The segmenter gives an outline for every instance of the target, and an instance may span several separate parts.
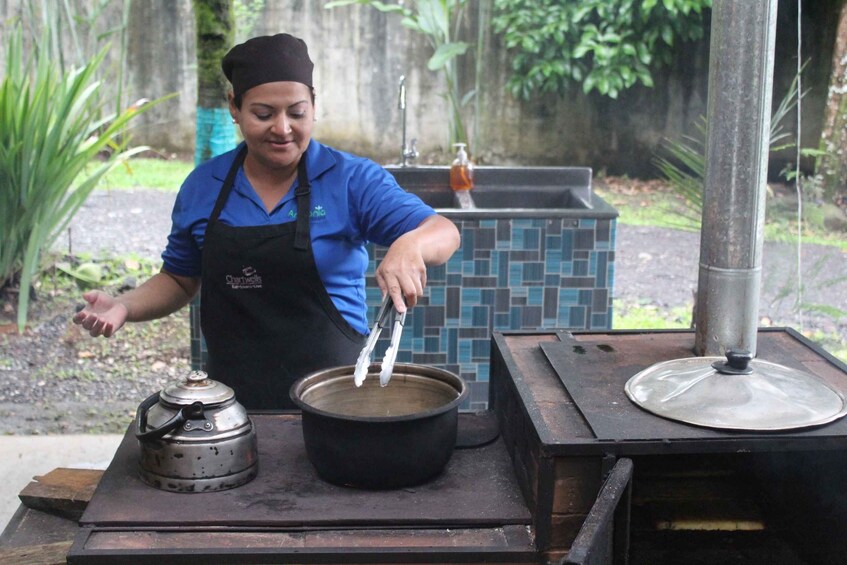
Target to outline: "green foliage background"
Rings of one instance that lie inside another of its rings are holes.
[[[8,37],[6,73],[0,85],[0,242],[0,288],[17,285],[20,290],[18,294],[17,321],[20,332],[25,327],[32,283],[40,273],[43,250],[49,249],[105,173],[116,165],[144,148],[129,149],[125,130],[132,118],[153,104],[149,101],[114,113],[106,112],[106,101],[100,95],[101,82],[95,78],[106,54],[105,46],[80,68],[60,69],[49,49],[36,46],[26,55],[23,49],[23,32],[19,25]],[[40,45],[50,45],[44,38]]]
[[[652,70],[670,62],[676,42],[697,40],[704,36],[711,0],[495,0],[495,12],[492,22],[494,30],[502,34],[512,55],[512,75],[507,85],[515,96],[528,99],[535,93],[553,92],[563,94],[576,85],[586,93],[595,91],[615,99],[621,92],[639,83],[651,88],[653,84]]]

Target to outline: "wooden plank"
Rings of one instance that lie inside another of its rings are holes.
[[[180,531],[176,530],[110,530],[82,529],[69,556],[69,563],[108,562],[124,559],[136,564],[161,563],[163,559],[169,563],[245,562],[288,562],[295,558],[297,563],[470,563],[539,563],[539,556],[534,545],[531,532],[524,526],[504,526],[497,528],[364,529],[296,531],[238,531],[233,529]]]
[[[19,505],[17,510],[0,536],[0,547],[5,548],[32,546],[73,540],[79,528],[76,520],[69,519]]]
[[[73,542],[67,541],[47,544],[0,549],[0,563],[6,563],[18,565],[44,565],[65,564],[67,555]]]
[[[19,497],[23,504],[29,508],[46,512],[76,520],[80,518],[92,496],[103,474],[102,470],[82,469],[58,468],[42,476],[37,476],[20,492]]]
[[[422,548],[430,550],[441,549],[474,548],[487,551],[502,550],[524,551],[533,549],[524,526],[506,526],[501,528],[366,529],[294,531],[219,531],[115,530],[93,531],[85,544],[88,550],[143,549],[221,549],[298,548],[349,551],[354,548],[368,548],[376,550]],[[520,546],[512,546],[505,531],[523,533]]]

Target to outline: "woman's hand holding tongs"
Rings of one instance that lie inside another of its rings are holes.
[[[377,341],[384,327],[390,323],[389,318],[393,319],[393,324],[390,344],[386,352],[381,366],[380,379],[381,386],[386,386],[390,380],[395,362],[403,327],[405,323],[406,311],[398,314],[389,295],[385,295],[368,339],[357,360],[354,372],[354,381],[357,386],[361,386],[367,376],[370,363],[370,358]]]
[[[376,270],[375,276],[377,283],[384,294],[392,299],[396,312],[402,314],[409,308],[414,307],[423,293],[427,280],[426,264],[415,239],[410,237],[411,233],[400,237],[389,248]]]

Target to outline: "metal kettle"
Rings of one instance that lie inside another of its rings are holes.
[[[230,387],[211,379],[202,371],[192,371],[183,379],[150,396],[139,405],[135,421],[135,433],[140,449],[140,477],[146,483],[159,489],[177,492],[209,492],[230,489],[246,483],[253,479],[258,471],[257,441],[254,427],[244,407],[236,401],[234,392]]]

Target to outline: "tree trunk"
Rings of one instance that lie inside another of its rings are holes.
[[[236,144],[235,130],[229,113],[227,100],[228,82],[221,68],[221,61],[234,42],[235,32],[234,14],[231,0],[193,0],[196,24],[197,80],[197,106],[195,146],[195,164],[199,164],[217,155],[232,149]],[[200,320],[200,301],[199,293],[190,304],[190,320]],[[205,369],[192,355],[192,369]],[[201,350],[205,347],[202,340],[200,344]]]
[[[235,131],[231,122],[226,95],[228,88],[228,83],[221,69],[221,60],[233,44],[235,33],[235,25],[232,0],[193,0],[196,23],[197,43],[197,114],[195,160],[196,165],[214,156],[232,149],[236,143]]]
[[[817,173],[823,179],[823,195],[826,202],[843,203],[847,197],[847,124],[847,0],[841,0],[839,11],[836,38],[832,56],[832,62],[823,129],[821,136],[821,149],[825,152],[817,161]]]

